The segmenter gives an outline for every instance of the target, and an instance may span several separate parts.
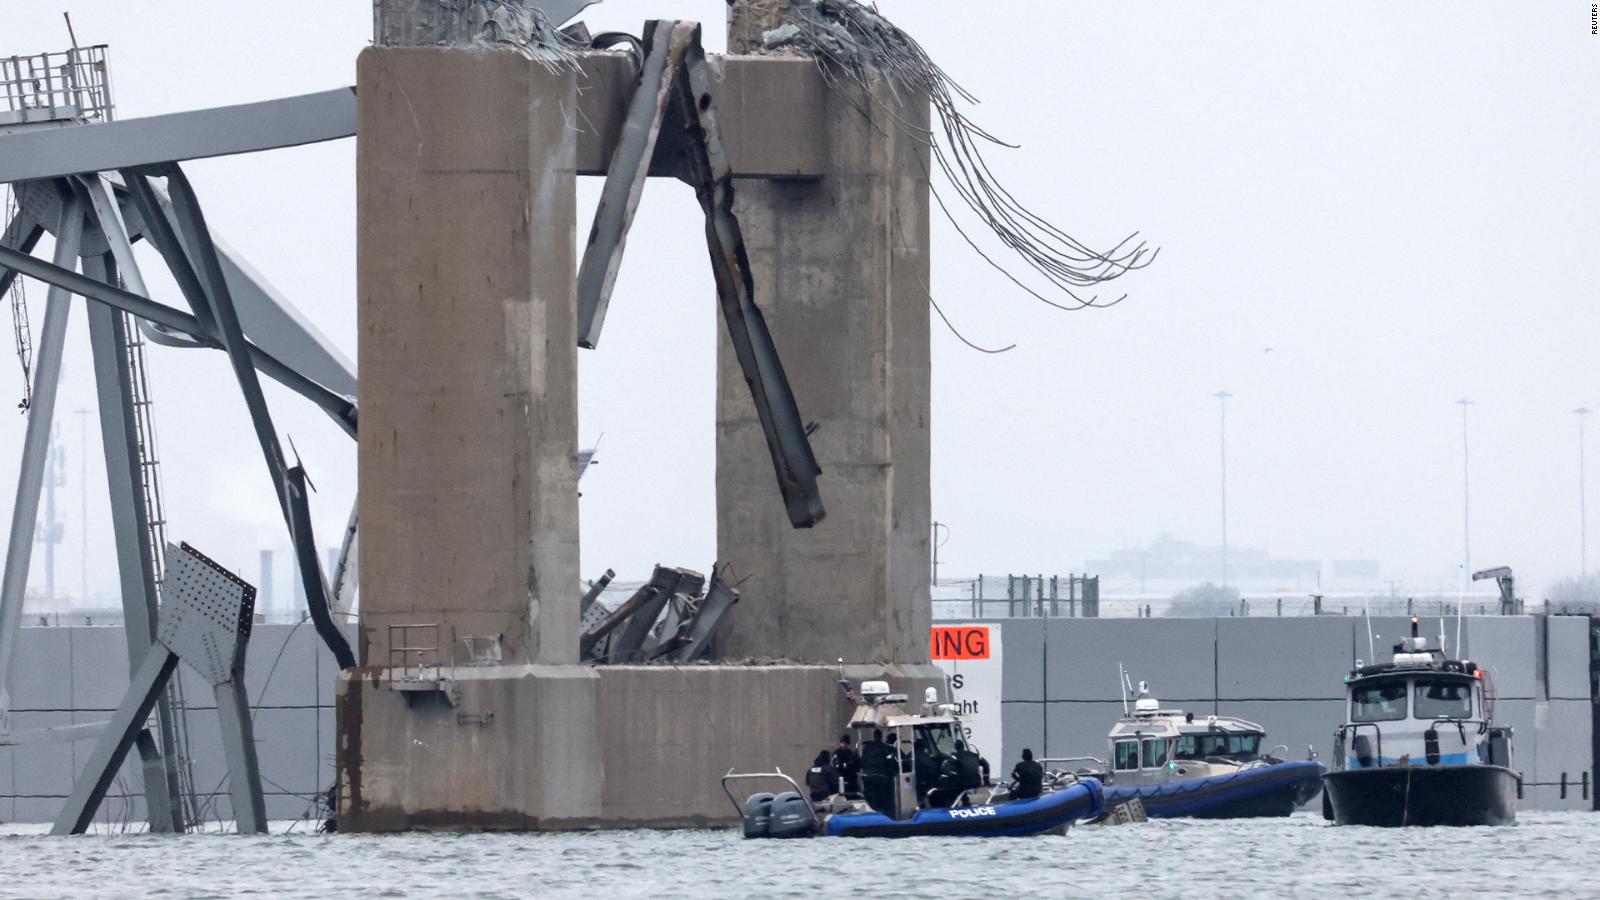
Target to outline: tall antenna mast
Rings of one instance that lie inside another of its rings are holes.
[[[1364,611],[1364,615],[1369,641],[1369,664],[1376,664],[1377,662],[1375,647],[1375,642],[1370,615],[1370,597],[1368,597]]]

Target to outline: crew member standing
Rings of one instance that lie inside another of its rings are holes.
[[[892,810],[898,757],[882,739],[882,729],[874,729],[872,739],[860,744],[860,767],[863,796],[874,811],[885,812]]]
[[[831,762],[838,776],[843,782],[843,792],[848,796],[859,796],[861,792],[860,777],[861,764],[859,756],[851,746],[850,735],[846,734],[840,737],[838,744],[832,754]]]

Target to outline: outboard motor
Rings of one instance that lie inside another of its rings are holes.
[[[1365,734],[1356,734],[1352,741],[1352,747],[1360,767],[1367,768],[1373,766],[1373,753],[1370,739]]]
[[[795,792],[785,792],[772,799],[770,806],[770,821],[766,836],[773,838],[795,838],[812,837],[815,833],[816,820],[809,800]]]
[[[773,793],[757,793],[748,798],[744,807],[743,818],[744,838],[768,838],[774,798]]]

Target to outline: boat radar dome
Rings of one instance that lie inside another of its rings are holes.
[[[888,682],[884,681],[864,681],[861,686],[861,696],[865,699],[871,701],[878,701],[890,693]]]
[[[934,687],[930,686],[925,689],[925,703],[929,705],[937,704],[938,700],[938,690]]]

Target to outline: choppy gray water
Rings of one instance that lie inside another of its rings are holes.
[[[748,841],[726,831],[502,835],[319,836],[296,833],[249,839],[229,835],[49,837],[29,834],[0,837],[0,895],[9,897],[286,895],[316,897],[693,897],[1106,896],[1209,898],[1245,896],[1600,896],[1600,814],[1526,812],[1514,828],[1393,830],[1328,827],[1319,816],[1301,813],[1290,819],[1211,822],[1177,820],[1111,828],[1077,829],[1070,836],[993,840],[956,839]]]

